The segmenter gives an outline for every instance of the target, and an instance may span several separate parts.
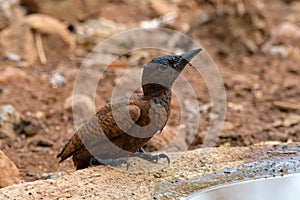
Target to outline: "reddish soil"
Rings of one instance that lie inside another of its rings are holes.
[[[263,10],[263,15],[253,12],[244,16],[226,14],[219,19],[214,3],[201,7],[203,3],[201,0],[184,4],[184,0],[177,6],[179,10],[176,26],[171,28],[177,29],[183,22],[193,25],[187,34],[200,42],[217,64],[224,80],[227,98],[227,111],[225,125],[217,146],[245,146],[267,141],[300,142],[300,123],[280,124],[283,120],[288,120],[291,114],[300,115],[300,110],[285,108],[278,106],[278,102],[290,103],[292,105],[299,105],[300,99],[300,67],[299,46],[287,38],[277,43],[293,50],[286,57],[274,56],[260,52],[259,48],[271,35],[271,28],[282,22],[287,21],[286,14],[293,7],[293,3],[289,4],[283,1],[279,0],[266,4],[268,8]],[[42,66],[38,61],[32,65],[20,68],[16,64],[1,57],[0,68],[0,74],[9,66],[21,70],[26,73],[26,77],[18,77],[5,82],[0,82],[0,105],[12,104],[24,118],[37,124],[42,128],[36,135],[29,137],[22,135],[15,141],[0,140],[0,147],[12,160],[19,169],[24,180],[31,181],[38,179],[41,174],[46,173],[74,170],[71,159],[59,165],[56,155],[73,133],[75,128],[71,111],[65,110],[63,105],[66,99],[71,95],[77,71],[81,64],[74,60],[66,59],[56,60],[55,55],[51,55],[47,64]],[[129,1],[113,1],[104,5],[100,16],[119,22],[131,22],[136,23],[140,20],[152,19],[153,15],[143,11],[145,6],[134,4],[134,12],[126,12],[130,6]],[[115,68],[110,68],[99,83],[97,90],[97,107],[104,105],[110,98],[113,89],[118,77]],[[210,98],[206,87],[200,75],[195,75],[193,70],[187,69],[184,73],[192,85],[197,85],[196,93],[199,99],[199,106],[209,104]],[[197,136],[193,142],[191,149],[199,147],[209,124],[209,112],[203,116]],[[175,98],[172,104],[172,114],[167,126],[177,126],[180,115],[179,104]],[[66,78],[66,85],[57,87],[53,87],[49,80],[53,72],[58,72]],[[203,7],[208,9],[212,19],[204,23],[197,22],[198,18],[203,12]],[[254,22],[258,15],[268,23],[266,27],[256,28]],[[87,51],[79,45],[76,50],[77,57],[83,57],[87,55]],[[123,18],[119,17],[119,12],[109,12],[120,7]],[[154,150],[155,146],[148,144],[148,150]],[[252,46],[246,41],[259,41]],[[59,55],[65,50],[57,49],[56,53]],[[300,19],[294,19],[293,23],[300,24]],[[148,62],[152,55],[144,59]],[[124,62],[126,67],[126,62],[123,57],[120,62]],[[140,16],[133,19],[134,14]],[[242,33],[237,37],[236,32]]]

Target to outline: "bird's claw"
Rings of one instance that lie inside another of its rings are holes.
[[[157,161],[162,158],[165,158],[167,160],[168,164],[169,167],[170,163],[170,158],[168,157],[169,156],[163,153],[162,153],[158,155],[158,160]]]
[[[126,168],[128,171],[130,164],[130,162],[126,159],[114,159],[116,160],[112,159],[111,160],[110,162],[105,161],[107,162],[105,164],[112,166],[118,166],[124,164],[126,164]]]
[[[169,166],[170,164],[170,159],[166,154],[162,153],[161,153],[157,155],[153,155],[149,153],[143,153],[137,152],[133,154],[133,157],[138,157],[148,161],[158,163],[159,160],[163,158],[166,158]]]

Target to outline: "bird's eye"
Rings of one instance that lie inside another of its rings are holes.
[[[160,64],[159,66],[159,70],[161,71],[165,71],[169,68],[167,67],[169,66],[165,65]]]

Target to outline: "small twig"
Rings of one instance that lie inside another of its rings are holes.
[[[39,32],[35,31],[34,30],[34,35],[36,43],[37,52],[41,63],[44,65],[47,63],[47,58],[46,58],[42,42],[41,35]]]

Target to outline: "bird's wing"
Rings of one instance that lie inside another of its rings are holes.
[[[111,140],[124,134],[122,130],[126,131],[131,127],[132,123],[137,121],[140,116],[140,108],[134,104],[126,105],[127,102],[121,101],[115,101],[111,104],[108,104],[99,110],[95,116],[94,116],[77,131],[68,142],[63,149],[57,156],[57,157],[62,159],[58,162],[62,162],[83,148],[94,147],[92,146],[98,145],[108,140],[112,141]],[[119,124],[122,129],[118,126]]]

